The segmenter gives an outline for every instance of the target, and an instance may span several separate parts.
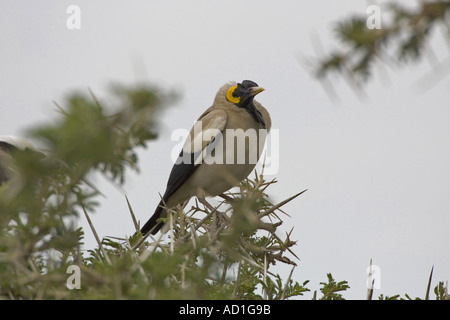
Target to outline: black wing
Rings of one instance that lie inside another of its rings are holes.
[[[151,231],[151,234],[155,234],[160,230],[163,225],[157,221],[160,217],[165,204],[168,200],[193,174],[202,160],[198,158],[203,155],[209,155],[214,149],[217,144],[217,139],[213,139],[206,147],[206,154],[203,150],[193,153],[185,153],[181,151],[179,156],[170,173],[165,193],[152,216],[141,229],[141,233],[144,235]]]

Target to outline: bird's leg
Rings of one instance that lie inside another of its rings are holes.
[[[210,230],[209,230],[211,234],[215,234],[215,232],[219,225],[218,212],[217,208],[215,208],[210,204],[203,198],[199,198],[200,203],[202,203],[205,207],[209,209],[210,212],[212,212],[212,221],[210,226]]]
[[[199,202],[201,203],[212,212],[217,211],[217,208],[215,208],[204,199],[206,198],[198,198]]]
[[[230,221],[229,217],[227,216],[222,212],[218,210],[209,203],[203,198],[199,198],[200,203],[201,203],[213,213],[212,216],[212,225],[214,230],[215,230],[221,226],[222,224]]]
[[[219,196],[225,200],[230,201],[234,200],[233,199],[233,198],[229,196],[224,193],[220,194]]]

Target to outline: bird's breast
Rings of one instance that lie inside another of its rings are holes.
[[[210,149],[206,148],[203,155],[202,163],[197,169],[190,180],[190,184],[196,188],[196,195],[201,197],[208,196],[215,196],[224,192],[237,185],[249,175],[259,160],[264,146],[266,135],[266,130],[255,124],[254,126],[247,126],[240,123],[233,124],[232,122],[227,124],[221,135],[217,137],[214,142],[214,148]]]

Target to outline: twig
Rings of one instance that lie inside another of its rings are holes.
[[[267,256],[268,255],[264,254],[264,260],[263,277],[263,285],[264,283],[263,290],[263,299],[266,300],[267,300],[267,289],[266,291],[267,283]]]
[[[425,296],[425,300],[429,300],[429,294],[431,286],[432,276],[433,274],[434,266],[432,266],[427,287],[426,295]]]
[[[291,201],[308,190],[309,189],[306,189],[301,192],[293,196],[292,196],[285,200],[273,206],[264,212],[257,215],[258,218],[261,218],[270,214],[287,203]]]
[[[135,227],[136,231],[139,231],[139,225],[136,218],[133,210],[129,201],[128,197],[125,195],[126,200],[130,214],[132,218],[133,223]]]
[[[369,272],[368,278],[372,280],[368,289],[367,293],[366,300],[372,300],[373,292],[373,288],[375,279],[372,279],[372,259],[370,259]]]
[[[291,270],[289,275],[286,281],[284,288],[282,292],[282,294],[280,298],[280,300],[284,300],[285,294],[289,284],[291,278],[294,270],[296,266],[294,265]]]
[[[101,242],[99,237],[86,210],[84,206],[82,206],[83,211],[86,218],[93,234],[99,247],[99,249],[103,254],[108,264],[111,265],[111,261],[107,253],[104,249]]]

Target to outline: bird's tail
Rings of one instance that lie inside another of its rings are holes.
[[[154,213],[151,217],[144,225],[141,229],[140,232],[141,232],[143,236],[150,232],[153,236],[154,235],[163,227],[164,223],[157,221],[161,216],[161,214],[163,210],[164,204],[163,200],[161,200]]]

